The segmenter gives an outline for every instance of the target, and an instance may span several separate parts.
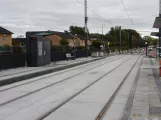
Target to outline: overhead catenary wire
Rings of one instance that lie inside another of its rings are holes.
[[[135,25],[131,17],[130,16],[128,11],[123,1],[124,0],[120,0],[127,14],[129,19],[134,27],[135,27]]]
[[[102,18],[102,21],[110,23],[112,26],[112,22],[109,20],[103,17],[97,13],[93,10],[88,7],[86,8],[96,15]],[[78,0],[76,0],[78,3],[84,6],[85,5]]]

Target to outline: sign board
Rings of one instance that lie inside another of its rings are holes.
[[[110,46],[110,42],[108,42],[108,48]]]
[[[38,41],[38,56],[42,56],[43,52],[43,51],[42,48],[43,50],[42,45],[43,47],[42,41]]]

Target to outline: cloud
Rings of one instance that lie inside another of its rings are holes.
[[[1,0],[0,3],[1,7],[0,8],[0,25],[12,31],[17,35],[24,35],[26,31],[41,30],[54,30],[63,31],[68,29],[70,25],[84,26],[84,6],[80,4],[75,0],[19,0]],[[89,18],[88,25],[90,32],[97,32],[102,33],[102,24],[106,24],[104,28],[104,33],[108,32],[110,27],[120,25],[125,29],[131,28],[135,29],[139,31],[159,31],[156,29],[151,29],[154,21],[156,15],[157,16],[159,12],[159,2],[156,0],[123,0],[128,11],[131,17],[135,24],[135,28],[131,23],[123,6],[120,0],[88,0],[88,7],[100,15],[97,15],[89,10],[88,11],[88,16]],[[103,21],[102,18],[112,21],[112,25],[108,23]],[[78,0],[83,4],[85,0]],[[145,33],[141,32],[141,34],[149,34],[149,32]]]

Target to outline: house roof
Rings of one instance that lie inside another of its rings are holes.
[[[43,33],[38,33],[34,35],[39,36],[44,36],[42,37],[46,36],[53,35],[53,33],[41,32]]]
[[[14,34],[12,32],[0,26],[0,33],[5,34]]]
[[[73,39],[73,35],[72,37],[70,34],[62,32],[54,31],[32,31],[30,32],[26,32],[28,33],[32,33],[30,35],[44,36],[55,35],[57,35],[61,37],[61,38],[68,39]]]
[[[61,32],[55,31],[32,31],[30,32],[26,32],[29,33],[33,33],[31,35],[41,36],[45,37],[44,36],[56,35],[62,37],[60,38],[69,39],[74,39],[74,36],[68,33]],[[77,35],[76,37],[82,39],[80,40],[85,40],[86,37],[85,37],[81,35]]]
[[[73,39],[73,36],[67,33],[54,31],[50,31],[53,33],[54,33],[54,34],[66,39]]]

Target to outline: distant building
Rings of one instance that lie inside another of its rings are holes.
[[[12,34],[14,34],[10,31],[0,26],[0,45],[7,45],[12,46]]]
[[[41,36],[42,36],[50,40],[51,40],[52,45],[60,45],[60,41],[63,39],[64,39],[68,40],[69,44],[69,46],[73,47],[76,46],[85,46],[85,37],[84,37],[80,35],[75,35],[75,36],[68,33],[61,32],[55,31],[34,31],[30,32],[26,32],[28,33],[32,33],[32,35]],[[88,41],[89,44],[92,44],[90,43],[92,42]]]
[[[26,38],[13,38],[12,41],[12,45],[15,46],[25,45],[26,43]]]

